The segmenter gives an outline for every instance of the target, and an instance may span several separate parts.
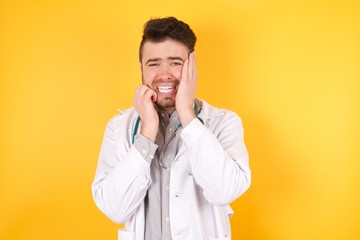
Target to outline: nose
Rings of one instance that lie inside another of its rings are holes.
[[[159,78],[160,78],[164,79],[169,80],[173,78],[173,75],[171,69],[168,65],[164,64],[160,66],[159,73]]]

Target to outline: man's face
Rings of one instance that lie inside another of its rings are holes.
[[[188,57],[189,51],[185,45],[175,40],[168,39],[162,42],[146,42],[143,46],[141,63],[142,77],[143,83],[152,89],[157,93],[157,97],[156,104],[161,108],[169,112],[173,112],[175,109],[175,100],[178,87],[181,77],[181,73],[184,62]]]

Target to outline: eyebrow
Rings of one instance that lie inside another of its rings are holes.
[[[185,60],[180,57],[168,57],[168,60],[181,60],[183,63],[184,61]]]
[[[146,66],[149,62],[157,62],[161,60],[160,58],[150,58],[152,59],[148,59],[146,62]]]
[[[161,61],[161,58],[150,58],[152,59],[148,59],[146,62],[146,65],[152,62],[157,62]],[[180,57],[177,56],[173,57],[169,57],[166,59],[171,60],[179,60],[183,62],[185,62],[183,61],[185,60]]]

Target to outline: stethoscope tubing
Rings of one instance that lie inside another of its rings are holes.
[[[138,116],[136,120],[132,135],[132,143],[133,145],[135,141],[135,137],[137,134],[138,130],[141,120],[140,116]],[[197,118],[203,125],[204,123],[203,119],[198,116],[200,112],[200,111],[196,103],[194,103],[194,112]],[[182,126],[180,122],[177,128],[181,128]]]

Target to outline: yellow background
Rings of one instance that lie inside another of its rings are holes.
[[[293,1],[267,0],[246,0],[122,1],[79,0],[49,1],[1,0],[0,5],[0,191],[0,240],[31,239],[115,239],[118,226],[106,218],[94,205],[90,189],[96,167],[98,154],[106,122],[117,113],[117,109],[131,106],[133,93],[140,80],[138,49],[143,23],[151,17],[173,15],[189,23],[198,36],[198,43],[196,48],[199,76],[198,96],[215,105],[234,110],[243,118],[246,142],[250,155],[253,178],[251,189],[233,204],[235,214],[232,219],[233,239],[295,240],[299,239],[360,239],[360,69],[360,0],[297,0]]]

